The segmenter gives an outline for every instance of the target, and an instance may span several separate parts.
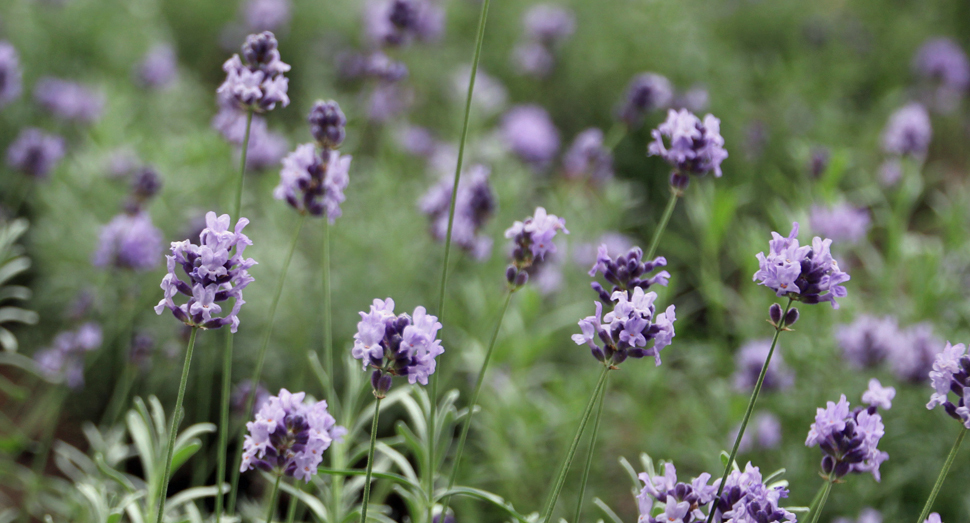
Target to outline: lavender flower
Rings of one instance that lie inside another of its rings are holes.
[[[283,75],[290,70],[290,66],[281,61],[276,38],[271,32],[267,31],[262,33],[249,35],[242,47],[242,56],[235,54],[223,64],[223,69],[227,74],[226,79],[216,92],[230,99],[241,109],[259,112],[264,112],[274,109],[277,103],[285,107],[290,103],[287,95],[288,79]]]
[[[133,198],[139,203],[143,203],[151,199],[161,190],[163,182],[157,171],[152,166],[143,166],[132,174],[131,185],[131,193]]]
[[[366,102],[368,119],[375,122],[387,122],[406,111],[413,101],[413,92],[409,89],[403,87],[396,83],[380,83],[373,88]]]
[[[925,108],[920,103],[910,103],[892,114],[883,133],[882,142],[883,149],[886,153],[900,156],[909,155],[921,160],[925,157],[932,135],[932,128],[929,116]]]
[[[876,481],[880,480],[879,466],[889,457],[888,453],[878,450],[877,445],[885,432],[881,417],[878,413],[877,405],[889,405],[896,391],[892,388],[883,388],[874,379],[863,398],[864,402],[871,403],[867,409],[857,408],[850,412],[844,393],[838,403],[828,402],[826,409],[818,408],[815,420],[811,427],[806,440],[806,446],[811,447],[818,445],[824,454],[821,464],[822,472],[832,481],[839,479],[850,473],[872,473]]]
[[[407,125],[398,129],[395,133],[396,142],[403,151],[411,155],[428,159],[434,155],[439,145],[438,141],[429,129],[414,125]]]
[[[927,405],[927,409],[932,409],[939,405],[943,406],[948,415],[962,422],[966,428],[970,428],[970,356],[965,354],[966,348],[964,344],[951,345],[948,341],[943,351],[936,356],[930,376],[931,384],[935,391]],[[948,399],[948,394],[951,390],[957,397],[956,405]]]
[[[476,76],[472,99],[477,113],[486,116],[491,116],[503,109],[506,105],[508,100],[508,91],[500,81],[479,67]],[[451,78],[451,98],[457,102],[464,103],[466,96],[472,68],[466,64],[454,72]]]
[[[764,363],[770,350],[771,340],[766,339],[748,342],[735,355],[736,367],[734,378],[734,386],[737,391],[746,393],[754,389]],[[764,390],[783,390],[792,386],[794,381],[794,375],[786,366],[778,348],[769,364],[762,386]]]
[[[514,222],[512,227],[505,231],[505,237],[513,240],[512,264],[507,271],[507,279],[509,283],[517,287],[525,284],[529,274],[524,271],[543,259],[548,254],[555,253],[557,249],[553,239],[558,231],[562,230],[565,235],[570,233],[565,227],[565,220],[554,215],[548,214],[543,207],[537,207],[534,216],[528,217],[523,222],[518,221]]]
[[[516,70],[521,74],[542,78],[548,76],[553,70],[555,63],[555,58],[551,51],[545,46],[537,42],[524,42],[518,44],[513,50],[512,60]]]
[[[436,339],[441,324],[421,306],[416,307],[412,317],[405,313],[394,315],[394,302],[390,297],[383,301],[375,298],[369,312],[360,312],[361,318],[352,351],[353,357],[362,361],[363,369],[374,368],[371,378],[375,396],[382,399],[391,386],[393,376],[407,376],[409,383],[427,385],[429,376],[435,372],[436,366],[435,358],[444,352],[440,340]]]
[[[732,471],[725,481],[721,496],[715,501],[712,509],[715,513],[713,521],[720,523],[755,523],[796,522],[795,515],[778,505],[780,499],[788,497],[788,489],[782,485],[765,485],[760,470],[749,462],[743,471],[739,470]]]
[[[867,368],[875,366],[884,360],[900,342],[902,335],[894,318],[888,316],[880,318],[867,315],[861,315],[851,324],[837,327],[835,337],[842,349],[845,359],[857,368]]]
[[[326,149],[334,149],[339,147],[344,141],[346,134],[345,128],[347,120],[338,103],[331,100],[326,102],[318,100],[312,108],[308,116],[308,121],[310,125],[311,134],[316,140],[320,146]]]
[[[880,512],[872,508],[865,508],[860,513],[858,519],[854,520],[847,518],[838,518],[832,522],[834,523],[882,523],[883,519]]]
[[[246,163],[246,170],[250,172],[256,172],[278,167],[289,149],[289,143],[285,136],[281,134],[273,132],[255,133],[251,132],[249,146],[247,150]]]
[[[646,276],[651,272],[666,265],[666,258],[659,256],[647,262],[642,261],[643,251],[638,247],[633,247],[625,254],[618,255],[615,259],[610,257],[607,244],[600,244],[597,253],[597,259],[588,273],[590,277],[595,277],[597,273],[601,273],[608,282],[614,284],[609,294],[599,282],[592,282],[591,286],[604,304],[609,305],[613,301],[612,294],[622,290],[630,297],[633,289],[639,288],[645,291],[653,285],[667,286],[670,276],[669,271],[663,270],[652,276]]]
[[[545,109],[537,105],[520,105],[514,107],[503,116],[501,124],[501,135],[508,148],[525,162],[540,170],[548,166],[557,152],[560,144],[559,133]]]
[[[274,198],[285,201],[302,214],[308,213],[313,216],[326,215],[331,224],[341,215],[340,205],[345,199],[343,192],[349,182],[348,173],[352,157],[348,155],[341,155],[335,150],[325,150],[322,155],[317,152],[315,144],[309,143],[301,145],[283,159],[283,168],[280,173],[280,184],[274,189]]]
[[[746,432],[743,436],[739,446],[739,452],[749,452],[755,444],[759,448],[768,450],[777,448],[780,444],[782,439],[782,428],[781,423],[775,415],[766,412],[755,415],[751,420],[755,429],[753,434]],[[729,445],[733,445],[740,427],[740,423],[730,436]]]
[[[133,336],[129,347],[128,356],[128,361],[133,365],[144,368],[147,367],[155,348],[155,341],[153,337],[147,333],[143,332],[138,332]]]
[[[96,93],[77,83],[56,78],[46,77],[38,81],[34,90],[34,97],[38,104],[61,120],[76,121],[89,124],[98,120],[102,114],[104,103],[104,98],[100,93]]]
[[[64,380],[71,389],[78,389],[84,386],[84,355],[88,352],[95,350],[101,346],[103,340],[101,327],[94,323],[84,323],[77,330],[62,332],[55,338],[51,347],[37,352],[34,357],[40,372],[48,379],[54,381]]]
[[[627,252],[633,247],[633,241],[625,235],[618,232],[612,231],[603,233],[595,242],[582,243],[577,245],[572,249],[573,257],[573,261],[580,266],[587,267],[594,265],[597,261],[599,257],[599,246],[606,245],[608,252],[614,252],[618,251]]]
[[[812,231],[826,237],[830,237],[834,241],[856,243],[865,237],[870,227],[870,218],[867,210],[853,207],[843,203],[827,208],[813,206],[811,212],[809,221]]]
[[[20,67],[18,54],[13,46],[8,42],[4,41],[0,41],[0,107],[3,107],[20,96],[22,89],[22,73]]]
[[[872,378],[869,382],[867,391],[863,394],[862,399],[863,403],[887,410],[891,408],[891,401],[895,396],[896,392],[893,387],[883,387],[878,379]]]
[[[934,362],[944,343],[934,335],[932,326],[927,323],[921,323],[910,327],[901,333],[900,339],[891,345],[889,360],[894,374],[900,379],[915,383],[927,381]]]
[[[177,319],[189,326],[206,329],[216,329],[228,324],[233,334],[237,331],[239,322],[238,313],[244,302],[242,292],[246,286],[254,280],[247,270],[257,263],[251,258],[243,258],[244,249],[253,243],[241,232],[250,220],[240,217],[233,231],[228,230],[232,219],[226,214],[219,216],[209,211],[206,215],[206,228],[202,230],[198,246],[187,240],[171,243],[172,255],[166,255],[168,272],[160,284],[165,296],[154,309],[159,316],[167,307]],[[215,316],[223,311],[219,303],[234,298],[234,305],[225,317]],[[180,293],[189,297],[186,303],[177,306],[173,298]],[[189,279],[189,283],[182,281],[175,272],[178,264]]]
[[[942,523],[941,517],[937,512],[936,514],[935,512],[930,514],[925,523]]]
[[[292,5],[290,0],[249,0],[243,5],[244,13],[244,17],[249,30],[256,32],[261,31],[277,31],[284,28],[289,22],[291,18]]]
[[[706,88],[700,85],[695,85],[686,91],[676,96],[670,106],[675,109],[686,109],[692,112],[700,112],[706,110],[709,105],[709,94]]]
[[[245,138],[247,112],[239,108],[232,97],[226,93],[217,94],[219,110],[210,123],[212,128],[218,131],[231,144],[241,146]],[[258,141],[260,136],[264,136],[268,133],[266,121],[263,117],[254,114],[250,126],[250,139],[252,144],[254,139]]]
[[[903,168],[899,158],[891,158],[884,161],[879,168],[879,180],[882,185],[886,187],[894,186],[901,178],[903,174]]]
[[[575,14],[570,10],[557,4],[538,4],[528,10],[524,15],[522,21],[526,38],[551,46],[556,45],[568,38],[575,32],[576,24]]]
[[[245,408],[252,394],[255,393],[255,398],[253,404],[253,411],[247,415],[255,416],[263,407],[269,399],[270,395],[263,383],[258,383],[254,392],[252,381],[247,378],[235,386],[231,396],[230,402],[234,411],[241,413]]]
[[[177,59],[175,49],[169,44],[159,44],[151,48],[136,68],[136,75],[138,83],[143,87],[155,89],[166,87],[172,83],[177,77]]]
[[[795,222],[787,239],[772,231],[773,240],[769,242],[770,251],[767,257],[762,252],[757,255],[759,262],[759,269],[754,275],[753,279],[775,291],[778,297],[786,297],[808,304],[814,304],[826,301],[830,302],[833,308],[839,308],[836,299],[847,296],[847,290],[842,284],[850,279],[849,275],[839,269],[838,264],[832,257],[830,251],[831,240],[815,237],[811,246],[800,246],[796,237],[800,226]]]
[[[632,293],[622,290],[612,293],[613,310],[602,317],[603,303],[593,302],[597,313],[579,321],[582,334],[573,334],[572,339],[576,344],[589,346],[594,357],[606,365],[616,366],[629,357],[638,358],[653,356],[658,367],[661,363],[660,352],[665,347],[669,345],[675,335],[673,323],[676,319],[674,305],[669,305],[665,312],[657,315],[654,303],[658,295],[653,292],[644,293],[643,288],[635,287]],[[653,345],[647,349],[647,343],[653,339]]]
[[[672,463],[664,463],[664,476],[651,476],[647,473],[642,473],[637,477],[645,484],[637,497],[640,516],[637,523],[666,523],[670,522],[687,523],[704,522],[708,516],[701,510],[715,500],[720,478],[710,485],[707,484],[711,477],[710,473],[703,473],[689,483],[677,481],[676,469]],[[655,502],[663,505],[663,511],[653,516]]]
[[[604,136],[602,131],[596,128],[591,128],[582,132],[577,136],[569,149],[563,157],[563,170],[566,177],[573,179],[587,176],[592,183],[601,184],[613,177],[613,156],[611,151],[603,145]]]
[[[339,54],[337,60],[340,77],[345,80],[353,80],[363,78],[367,78],[390,83],[401,81],[409,75],[408,67],[402,62],[393,60],[381,51],[375,51],[368,54],[352,53]]]
[[[41,179],[45,179],[65,154],[65,144],[62,137],[54,135],[49,135],[36,128],[29,128],[22,131],[14,142],[7,148],[7,165],[14,169],[19,171],[26,175]]]
[[[495,196],[489,184],[490,169],[477,163],[469,167],[466,173],[462,176],[458,187],[452,231],[452,241],[479,260],[487,259],[491,251],[492,241],[490,237],[479,233],[485,223],[492,215],[495,209]],[[429,217],[431,234],[438,241],[444,241],[447,233],[452,190],[454,186],[453,177],[445,176],[423,196],[420,202],[420,210]]]
[[[415,40],[429,42],[437,40],[443,32],[444,12],[441,7],[427,0],[373,0],[366,3],[364,12],[366,33],[375,45],[390,46],[405,46]]]
[[[691,173],[701,176],[713,171],[715,177],[720,177],[722,173],[720,163],[729,156],[723,147],[724,140],[719,131],[720,120],[709,114],[705,116],[703,122],[694,115],[686,110],[675,111],[670,109],[667,120],[650,133],[654,139],[648,146],[648,154],[659,156],[675,168],[671,178],[671,185],[678,189],[684,189],[689,181],[687,175]],[[664,137],[669,138],[669,146],[665,144]]]
[[[334,442],[340,442],[347,431],[344,427],[336,425],[336,421],[327,409],[327,401],[304,403],[305,392],[292,393],[282,388],[278,395],[269,397],[256,414],[254,421],[246,423],[249,434],[245,437],[240,472],[255,468],[301,479],[308,483],[322,461],[324,451]]]
[[[619,118],[629,126],[634,127],[639,125],[646,113],[667,107],[671,104],[673,97],[673,89],[666,77],[652,73],[642,73],[633,78],[627,88],[624,104],[619,110]]]
[[[937,107],[944,112],[949,112],[953,110],[970,85],[970,64],[965,53],[958,44],[949,38],[942,37],[930,39],[921,46],[913,60],[913,68],[916,73],[937,86],[935,97]]]
[[[117,269],[125,269],[142,272],[156,268],[162,254],[162,232],[154,226],[148,213],[142,210],[132,214],[122,213],[116,216],[101,230],[98,247],[93,257],[93,265],[102,268],[110,266]]]

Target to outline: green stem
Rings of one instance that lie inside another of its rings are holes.
[[[784,323],[793,300],[790,297],[781,316],[781,320],[775,328],[775,333],[768,354],[762,367],[754,390],[750,398],[730,456],[725,466],[725,469],[715,498],[719,497],[722,493],[729,474],[737,455],[739,447],[749,420],[761,390],[771,358],[776,347],[777,341],[781,332],[785,330]],[[714,511],[711,511],[706,522],[711,523],[714,516]]]
[[[102,425],[108,428],[112,427],[116,422],[121,411],[123,411],[127,398],[132,387],[136,376],[136,367],[132,364],[128,362],[125,366],[121,377],[116,385],[104,417],[102,421]]]
[[[603,146],[607,149],[612,151],[622,140],[628,131],[628,129],[625,123],[621,121],[616,121],[605,136]]]
[[[247,112],[247,118],[244,139],[242,144],[240,174],[237,187],[233,217],[238,220],[241,209],[245,173],[247,158],[248,146],[253,116],[252,109]]]
[[[364,490],[361,511],[361,516],[360,523],[365,523],[366,519],[371,489],[372,472],[377,435],[378,423],[380,410],[380,403],[382,398],[378,397],[375,402],[375,406],[372,423],[368,456],[364,486]]]
[[[475,406],[478,400],[485,376],[504,317],[508,309],[514,291],[510,289],[507,294],[497,322],[489,343],[484,360],[478,374],[475,386],[461,432],[448,484],[448,490],[452,489],[456,482],[464,447],[471,424]],[[442,514],[447,514],[450,498],[443,499]]]
[[[591,415],[600,391],[605,385],[607,375],[610,370],[610,367],[605,367],[585,408],[579,425],[562,464],[560,468],[554,485],[542,514],[538,521],[541,523],[548,523],[560,495],[568,471],[574,458],[579,442]]]
[[[967,433],[970,429],[962,428],[957,438],[937,479],[918,520],[919,523],[924,523],[928,516],[939,492],[950,469],[954,462],[959,449]]]
[[[601,416],[608,387],[608,377],[601,390],[594,415],[592,431],[588,447],[588,452],[582,476],[580,488],[576,507],[572,521],[579,523],[582,511],[585,493],[592,462],[599,429]]]
[[[274,483],[270,498],[269,506],[267,512],[266,523],[271,523],[275,512],[277,498],[279,490],[279,487],[283,474],[279,473]]]
[[[826,482],[821,485],[811,503],[809,506],[808,514],[810,515],[814,514],[817,508],[822,496],[825,486]]]
[[[248,395],[244,412],[246,416],[251,415],[255,402],[256,395],[255,391],[259,382],[268,346],[273,330],[277,308],[281,297],[286,276],[299,239],[299,235],[306,220],[306,215],[302,215],[292,237],[289,249],[284,262],[269,310],[268,323],[259,348],[255,367],[251,379],[252,393]],[[223,430],[220,436],[220,467],[217,478],[220,483],[224,480],[228,433],[228,403],[223,403]],[[237,452],[231,474],[231,485],[226,512],[230,514],[234,512],[237,497],[240,474],[239,467],[241,459],[241,452]],[[228,398],[228,382],[224,376],[223,387],[224,398]],[[217,504],[217,514],[221,514],[218,510],[220,508]],[[244,436],[240,434],[240,443]],[[221,496],[217,496],[217,503],[218,503]],[[232,363],[228,361],[226,368]]]
[[[653,258],[654,255],[659,244],[660,239],[664,232],[680,197],[681,193],[678,191],[672,189],[668,203],[657,229],[655,231],[648,250],[644,258],[648,260]]]
[[[822,487],[822,491],[820,500],[817,507],[811,515],[812,515],[811,523],[817,523],[821,514],[822,510],[826,504],[830,492],[833,484],[830,480],[826,480]]]
[[[452,240],[452,236],[457,193],[463,164],[465,147],[467,138],[475,83],[482,49],[490,0],[483,0],[482,5],[465,104],[465,109],[459,143],[458,155],[450,201],[448,223],[445,240],[445,250],[441,277],[437,312],[439,321],[444,323],[444,302]],[[428,442],[428,482],[427,486],[428,504],[428,523],[432,521],[435,462],[435,426],[437,389],[440,372],[436,372],[431,379],[429,423],[428,428],[429,433]]]
[[[286,523],[293,523],[295,518],[296,510],[298,503],[298,493],[301,489],[301,484],[297,481],[293,487],[298,491],[295,493],[291,494],[288,508],[287,513]]]
[[[157,506],[156,523],[162,523],[172,463],[181,415],[180,413],[182,406],[193,353],[199,328],[193,327],[186,351],[175,407],[172,414],[171,426],[164,464],[164,472],[161,478],[161,484],[158,493],[159,498]]]
[[[330,260],[330,226],[329,219],[324,216],[323,233],[323,251],[322,255],[323,275],[324,309],[324,362],[329,378],[329,397],[332,414],[334,411],[336,392],[335,378],[336,374],[336,362],[334,361],[332,341],[331,281]]]

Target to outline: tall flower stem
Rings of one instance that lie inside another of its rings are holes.
[[[559,470],[551,492],[541,516],[538,521],[541,523],[548,523],[562,490],[569,469],[575,456],[579,442],[588,422],[600,393],[605,386],[607,375],[610,369],[607,365],[603,371],[585,408],[581,418],[580,424],[568,449],[563,462]]]
[[[233,217],[238,220],[241,207],[247,156],[253,114],[253,110],[248,110],[244,138],[241,149],[241,159],[240,174],[237,186],[236,196],[233,209],[234,211]]]
[[[329,376],[329,399],[331,404],[335,404],[336,394],[335,376],[336,372],[336,365],[333,354],[332,336],[331,285],[330,254],[330,225],[328,217],[323,218],[323,247],[322,252],[324,308],[324,364]]]
[[[279,490],[279,486],[283,475],[282,473],[278,473],[271,493],[269,505],[267,512],[266,523],[271,523],[274,515],[276,506],[277,498]]]
[[[298,481],[294,486],[297,492],[292,494],[290,497],[290,501],[288,507],[287,514],[286,523],[293,523],[295,519],[296,510],[298,503],[298,494],[301,490],[301,485]]]
[[[382,398],[378,397],[375,402],[375,407],[373,416],[368,454],[368,458],[365,477],[363,497],[361,509],[361,516],[360,523],[365,523],[366,519],[371,489],[372,472],[377,435],[378,424],[380,409],[380,403]]]
[[[603,146],[607,149],[612,151],[622,140],[626,135],[628,131],[627,125],[621,121],[617,121],[609,130],[605,136]]]
[[[755,387],[750,398],[730,456],[725,466],[725,468],[716,497],[720,497],[723,491],[725,483],[735,460],[747,425],[761,390],[772,355],[775,350],[780,333],[785,329],[784,323],[793,300],[790,297],[779,322],[775,327],[775,333],[768,354],[762,367]],[[711,511],[706,522],[711,523],[714,516],[714,511]]]
[[[275,322],[275,317],[289,267],[297,245],[301,231],[306,220],[306,215],[302,215],[294,231],[288,252],[285,258],[269,310],[268,321],[257,355],[256,363],[251,380],[252,392],[247,398],[244,412],[247,416],[252,413],[256,396],[255,391],[260,379],[263,365]],[[225,429],[220,433],[220,466],[217,477],[220,483],[224,480],[228,435],[228,402],[224,402],[222,413],[222,423]],[[238,491],[240,472],[241,453],[236,453],[233,463],[229,500],[226,510],[230,515],[234,512]],[[217,502],[217,514],[221,515],[221,496],[216,496]],[[228,388],[224,379],[224,399],[229,397]],[[230,361],[224,370],[228,374]]]
[[[464,447],[471,424],[475,406],[478,400],[485,376],[504,317],[509,307],[514,290],[510,288],[508,292],[487,349],[484,360],[478,374],[475,386],[461,432],[448,484],[448,491],[452,488],[456,482]],[[449,505],[450,497],[443,500],[442,514],[446,514]]]
[[[178,431],[179,423],[181,419],[181,412],[193,353],[199,328],[193,327],[189,339],[182,371],[175,407],[172,414],[169,437],[164,464],[164,469],[158,494],[158,500],[156,518],[156,523],[162,523],[172,462]]]
[[[919,523],[924,523],[928,516],[939,492],[950,469],[954,462],[959,449],[963,441],[970,429],[962,428],[958,436],[936,481],[918,520]]]
[[[661,238],[666,228],[679,199],[683,194],[675,189],[671,189],[671,194],[659,224],[654,234],[644,259],[652,259],[655,254]]]
[[[481,9],[465,105],[465,109],[459,143],[457,161],[450,201],[448,224],[445,239],[445,249],[440,283],[437,313],[440,322],[444,323],[444,302],[448,271],[457,194],[464,158],[464,153],[468,132],[474,88],[482,49],[490,0],[483,0]],[[435,451],[435,422],[437,403],[437,386],[440,373],[434,373],[431,379],[429,423],[428,428],[429,433],[428,442],[428,475],[427,484],[428,506],[428,523],[432,521],[434,489],[434,477],[436,468]]]
[[[599,396],[593,420],[593,424],[585,465],[583,471],[576,507],[572,521],[579,522],[584,502],[584,497],[596,445],[602,412],[608,387],[608,374]]]
[[[123,409],[137,375],[137,369],[135,365],[131,363],[126,363],[121,376],[116,384],[111,398],[102,421],[102,425],[109,428],[115,424],[119,415]]]
[[[831,480],[826,479],[823,485],[820,499],[817,507],[813,511],[811,515],[812,516],[811,523],[817,523],[823,508],[825,506],[833,484]]]

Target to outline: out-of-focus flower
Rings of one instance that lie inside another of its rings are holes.
[[[469,167],[460,180],[457,193],[452,229],[452,241],[477,259],[482,260],[488,257],[491,251],[492,241],[490,237],[478,233],[495,210],[495,197],[489,183],[490,170],[483,165],[477,164]],[[447,235],[452,190],[454,186],[453,177],[447,175],[424,195],[420,202],[420,208],[431,220],[430,231],[435,239],[443,242]]]
[[[619,118],[629,126],[633,127],[638,126],[646,114],[660,109],[667,108],[673,101],[673,89],[668,79],[660,75],[652,73],[641,73],[633,78],[627,88],[624,102],[619,111]]]
[[[163,88],[171,84],[177,78],[177,59],[175,50],[170,44],[158,44],[150,49],[136,68],[136,77],[139,84],[145,87],[154,89]]]
[[[897,393],[894,387],[883,387],[878,379],[872,378],[869,382],[867,391],[863,394],[862,399],[863,403],[887,410],[891,408],[891,402]]]
[[[633,246],[633,240],[619,232],[611,231],[601,235],[597,241],[589,243],[582,243],[576,246],[572,249],[573,261],[577,264],[583,267],[589,267],[595,264],[599,257],[599,252],[600,246],[606,246],[608,252],[628,252]]]
[[[830,207],[812,206],[809,222],[812,231],[822,236],[829,237],[834,241],[856,243],[865,237],[870,227],[870,218],[867,209],[858,208],[842,203]]]
[[[763,365],[768,355],[772,341],[766,339],[748,342],[737,353],[735,357],[736,367],[734,378],[734,386],[737,391],[745,393],[749,392],[755,387]],[[786,367],[778,346],[768,366],[762,386],[764,390],[781,390],[789,388],[794,382],[794,374]]]
[[[782,428],[781,423],[777,417],[770,413],[764,412],[756,415],[752,418],[751,422],[754,428],[754,434],[747,432],[743,436],[739,446],[739,452],[748,452],[754,447],[761,449],[768,450],[775,449],[780,445],[782,438]],[[740,427],[740,423],[730,436],[729,445],[733,445]]]
[[[648,146],[648,154],[659,156],[675,168],[671,178],[671,185],[679,190],[685,188],[689,182],[688,174],[703,175],[713,171],[715,177],[720,177],[722,173],[720,166],[723,160],[729,156],[724,147],[724,140],[720,133],[720,120],[709,114],[705,116],[703,121],[685,109],[678,111],[670,110],[666,121],[650,133],[654,140]]]
[[[790,298],[808,304],[814,304],[826,301],[830,302],[833,308],[839,308],[836,299],[847,296],[847,290],[842,284],[850,279],[848,274],[840,270],[830,251],[831,240],[815,237],[810,245],[800,246],[797,237],[799,227],[796,221],[788,237],[783,237],[776,232],[772,232],[773,240],[769,241],[770,250],[767,257],[763,252],[758,254],[759,269],[754,275],[753,280],[775,291],[777,296]]]
[[[700,85],[695,85],[686,91],[674,97],[671,107],[675,109],[685,109],[694,113],[701,112],[707,110],[709,106],[709,93],[707,89]]]
[[[286,27],[290,21],[291,17],[292,5],[290,0],[248,0],[243,6],[243,13],[248,29],[253,32],[270,31],[278,31]]]
[[[283,168],[280,173],[280,184],[274,189],[274,198],[285,201],[301,213],[308,213],[313,216],[326,216],[331,224],[342,214],[340,205],[345,199],[343,192],[349,182],[348,172],[352,158],[350,155],[340,155],[336,150],[324,150],[321,156],[317,151],[314,143],[301,144],[283,159]]]
[[[879,511],[872,508],[864,508],[859,514],[858,519],[844,518],[838,518],[832,521],[834,523],[882,523],[883,519],[881,514]]]
[[[917,52],[913,61],[913,68],[917,74],[936,86],[933,106],[936,110],[947,113],[953,111],[970,86],[970,62],[961,47],[950,38],[933,38],[925,42]]]
[[[8,42],[4,41],[0,41],[0,108],[6,105],[20,96],[22,89],[22,72],[20,66],[18,53],[14,47]]]
[[[133,214],[123,213],[116,216],[102,228],[99,239],[99,245],[93,256],[93,264],[97,267],[112,267],[116,269],[126,269],[136,271],[148,271],[157,267],[161,258],[163,236],[161,231],[154,226],[148,213],[144,211],[139,211]]]
[[[523,17],[523,39],[515,48],[513,52],[513,61],[521,73],[539,77],[547,76],[553,69],[555,62],[554,51],[574,33],[576,24],[575,16],[571,10],[555,4],[539,4],[528,10]]]
[[[366,33],[373,44],[380,46],[405,46],[415,40],[426,42],[436,41],[443,34],[445,14],[443,8],[430,0],[372,0],[364,3],[364,21]]]
[[[882,185],[886,187],[890,187],[896,184],[901,178],[903,174],[903,168],[899,158],[891,158],[886,160],[880,165],[879,172],[879,180]]]
[[[488,117],[500,111],[506,106],[508,99],[508,92],[504,85],[496,78],[490,75],[480,67],[476,74],[476,78],[472,98],[477,113]],[[456,101],[462,103],[466,100],[471,71],[471,67],[466,65],[458,69],[452,76],[452,83],[451,96]]]
[[[907,155],[920,159],[925,157],[932,135],[932,128],[929,115],[924,107],[918,103],[910,103],[892,114],[884,130],[882,138],[882,146],[885,153],[902,156]]]
[[[6,159],[8,166],[26,175],[40,179],[45,179],[65,154],[65,142],[60,136],[47,134],[36,128],[28,128],[20,132],[18,138],[8,147]]]
[[[811,447],[818,445],[824,454],[821,464],[822,472],[832,481],[839,479],[850,473],[872,473],[876,481],[880,480],[879,466],[890,457],[888,453],[879,450],[877,446],[881,438],[885,433],[883,422],[876,405],[872,405],[866,409],[858,408],[850,412],[844,393],[838,403],[828,402],[826,408],[819,408],[806,440],[806,446]],[[875,403],[886,403],[896,394],[893,388],[882,389],[876,381],[874,388],[871,382],[867,394],[871,402],[875,397]]]
[[[845,359],[857,368],[869,368],[881,363],[894,349],[901,341],[902,336],[895,318],[887,316],[880,318],[868,315],[861,315],[851,324],[837,327],[835,337],[842,349]]]
[[[552,161],[559,148],[560,142],[559,133],[546,110],[537,105],[519,105],[511,109],[503,116],[501,124],[501,135],[507,147],[524,161],[539,170],[546,168]]]
[[[217,90],[218,94],[234,103],[241,109],[257,112],[264,112],[274,109],[277,103],[284,107],[289,106],[288,87],[288,79],[283,74],[290,70],[290,66],[281,61],[277,40],[272,32],[266,31],[262,33],[249,35],[242,47],[242,56],[235,54],[223,64],[223,69],[227,75],[225,80]]]
[[[254,392],[252,381],[247,378],[235,386],[232,393],[230,401],[233,410],[239,413],[243,412],[251,396],[255,393],[255,398],[253,402],[253,412],[246,414],[255,416],[263,407],[270,397],[270,395],[263,383],[258,383]]]
[[[568,178],[575,179],[584,177],[597,184],[602,184],[613,177],[613,153],[603,145],[604,136],[602,131],[596,128],[590,128],[580,133],[575,139],[563,158],[563,173]]]
[[[39,370],[46,378],[56,381],[63,380],[71,389],[78,389],[84,386],[84,354],[97,349],[101,346],[103,339],[101,327],[97,324],[88,322],[73,331],[65,331],[56,336],[51,347],[37,352],[34,357]]]
[[[937,355],[930,373],[929,373],[931,384],[935,391],[927,405],[928,410],[942,405],[947,414],[961,422],[970,430],[970,376],[970,356],[965,354],[966,348],[964,344],[951,345],[948,341],[944,350]],[[948,399],[948,395],[951,391],[957,396],[957,403],[953,403]]]
[[[413,101],[413,92],[397,83],[380,83],[373,88],[366,102],[368,119],[375,122],[387,122],[405,112],[411,105]]]
[[[137,332],[132,338],[129,348],[128,359],[131,364],[140,367],[144,367],[148,365],[155,348],[155,339],[149,334],[145,332]]]
[[[39,79],[34,89],[34,97],[38,104],[59,119],[69,121],[76,121],[88,124],[96,122],[101,116],[104,104],[104,97],[99,93],[94,92],[78,83],[51,77],[47,77]]]
[[[914,383],[927,381],[936,356],[942,349],[944,343],[934,335],[932,326],[927,323],[921,323],[912,326],[902,332],[901,338],[891,345],[889,360],[893,371],[899,379],[906,380]]]
[[[250,172],[261,171],[279,167],[282,159],[286,155],[289,148],[289,143],[285,136],[279,133],[271,132],[263,133],[251,133],[249,145],[247,149],[246,166],[246,170]]]

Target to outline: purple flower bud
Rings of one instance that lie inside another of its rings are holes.
[[[783,311],[779,304],[775,303],[769,307],[769,317],[773,324],[777,324],[781,322],[782,316]]]
[[[516,276],[514,281],[514,285],[516,288],[524,286],[528,282],[529,278],[529,274],[525,271],[520,271]]]
[[[603,145],[604,136],[601,130],[594,128],[590,128],[577,135],[573,143],[563,158],[563,169],[565,177],[573,179],[584,177],[597,184],[602,184],[613,177],[613,153]]]
[[[134,174],[131,181],[131,190],[134,197],[140,201],[145,201],[155,196],[162,189],[162,180],[157,171],[152,166],[146,166],[137,170]]]
[[[274,198],[285,201],[301,213],[308,213],[313,216],[326,215],[331,224],[342,212],[339,205],[345,200],[343,192],[349,182],[348,173],[352,157],[348,155],[341,155],[335,150],[324,150],[323,154],[318,154],[313,142],[301,145],[283,159],[283,168],[280,173],[280,184],[274,189]]]
[[[22,89],[22,74],[19,62],[19,56],[14,47],[8,42],[4,41],[0,41],[0,107],[3,107],[20,96]]]
[[[789,327],[795,324],[799,318],[799,313],[798,309],[793,307],[788,312],[785,317],[785,321],[784,326]]]
[[[147,88],[156,89],[163,88],[171,84],[177,78],[177,59],[175,49],[169,44],[158,44],[150,49],[136,68],[136,78],[139,85]]]
[[[39,79],[34,90],[34,97],[38,104],[61,120],[74,121],[89,124],[96,122],[102,114],[104,103],[104,98],[100,93],[96,93],[77,83],[56,78],[47,77]]]
[[[35,128],[29,128],[22,131],[18,137],[9,147],[7,151],[7,165],[27,175],[40,179],[44,179],[65,154],[65,146],[63,138],[59,136],[46,134]]]
[[[308,116],[311,134],[322,147],[328,149],[335,149],[343,143],[346,133],[345,129],[347,120],[338,103],[332,100],[324,102],[318,100],[312,108]]]
[[[932,128],[929,116],[925,108],[917,103],[910,103],[892,114],[885,128],[882,139],[882,146],[886,153],[901,156],[908,155],[921,159],[925,157],[932,135]]]

